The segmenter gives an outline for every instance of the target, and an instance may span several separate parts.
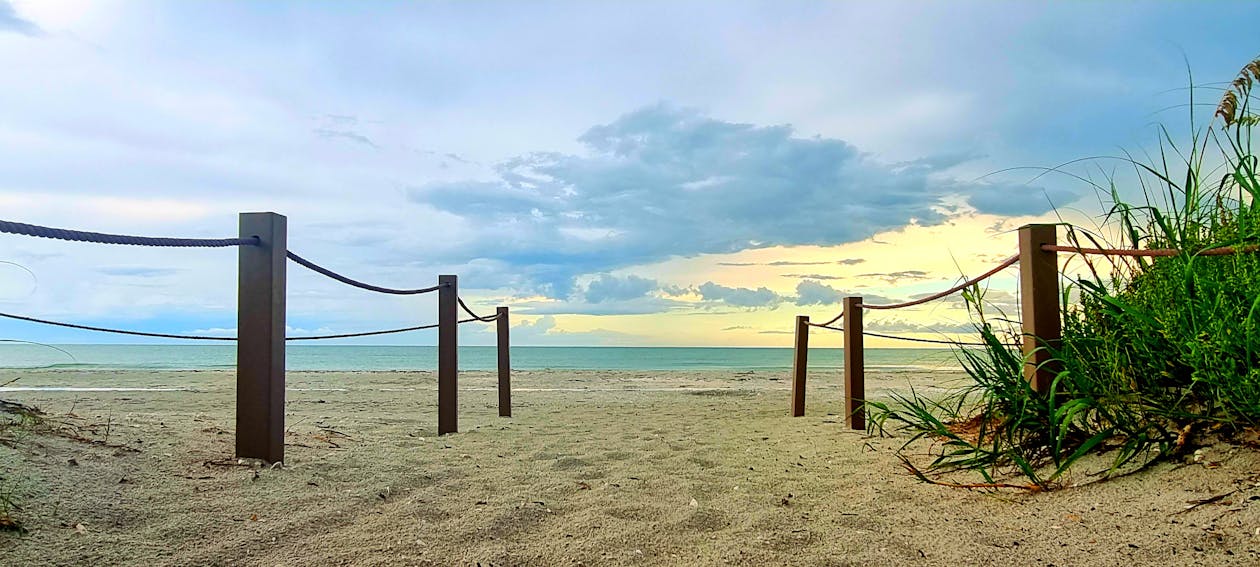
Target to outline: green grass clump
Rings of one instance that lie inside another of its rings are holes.
[[[1083,246],[1180,250],[1178,255],[1155,258],[1078,257],[1086,274],[1066,286],[1080,297],[1072,303],[1065,292],[1062,342],[1050,349],[1056,377],[1048,394],[1035,393],[1023,378],[1024,360],[1019,349],[1000,339],[1018,334],[1013,329],[997,330],[987,321],[978,288],[967,295],[984,348],[959,350],[959,357],[972,382],[942,399],[928,399],[914,392],[887,403],[870,403],[873,429],[895,426],[912,431],[911,441],[926,437],[937,440],[927,471],[974,470],[992,485],[1000,474],[1015,473],[1027,477],[1035,490],[1057,486],[1071,465],[1089,453],[1109,452],[1111,460],[1104,474],[1136,469],[1183,451],[1194,433],[1209,430],[1225,436],[1260,424],[1260,233],[1260,181],[1251,133],[1260,120],[1250,111],[1254,85],[1260,78],[1259,58],[1248,64],[1228,88],[1206,133],[1194,129],[1186,152],[1162,129],[1159,155],[1145,161],[1129,158],[1143,203],[1131,203],[1113,178],[1105,185],[1095,185],[1111,204],[1101,229],[1093,231],[1066,225],[1068,242]],[[1212,255],[1204,251],[1232,247],[1236,254]],[[928,481],[925,472],[907,460],[907,466]]]

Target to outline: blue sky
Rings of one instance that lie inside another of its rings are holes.
[[[781,2],[499,2],[355,3],[0,0],[0,219],[109,232],[216,237],[235,234],[238,211],[273,210],[289,216],[291,249],[360,278],[395,286],[426,286],[440,273],[454,273],[477,306],[512,305],[523,342],[539,344],[785,344],[792,313],[830,313],[844,294],[897,299],[937,288],[1010,248],[1009,228],[1059,209],[1088,207],[1095,199],[1080,183],[1022,172],[980,177],[1009,167],[1036,167],[1152,146],[1157,121],[1184,132],[1189,65],[1197,82],[1227,81],[1260,50],[1253,30],[1260,8],[1252,3]],[[0,237],[0,258],[31,270],[0,264],[0,308],[8,312],[168,332],[232,332],[235,297],[234,252],[124,249]],[[430,300],[379,297],[338,286],[292,267],[289,317],[295,333],[358,330],[430,322]],[[115,339],[4,321],[0,337],[59,342],[90,342]],[[890,329],[957,324],[960,315],[946,306],[881,322]],[[433,337],[415,335],[390,342],[430,344]],[[488,342],[488,333],[469,330],[467,341]]]

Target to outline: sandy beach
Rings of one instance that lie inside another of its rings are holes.
[[[997,494],[928,485],[905,473],[894,452],[905,441],[846,430],[839,415],[839,377],[811,375],[807,418],[788,418],[786,372],[629,372],[540,371],[515,373],[515,416],[497,418],[491,373],[461,373],[461,434],[436,437],[435,379],[431,372],[296,372],[289,375],[287,463],[274,469],[238,464],[233,458],[233,377],[230,372],[4,371],[0,383],[21,376],[0,398],[41,407],[51,418],[84,427],[85,436],[112,446],[32,433],[0,445],[4,489],[17,501],[27,534],[0,533],[0,563],[8,565],[776,565],[1254,565],[1260,561],[1260,490],[1252,482],[1260,463],[1253,449],[1222,445],[1210,446],[1199,464],[1169,463],[1121,479],[1042,494]],[[872,398],[906,385],[908,374],[877,374],[867,378]],[[931,387],[959,377],[941,372],[914,377],[918,387]],[[1188,502],[1231,492],[1227,497],[1187,510]],[[79,388],[61,391],[14,390],[49,387]]]

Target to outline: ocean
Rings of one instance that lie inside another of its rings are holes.
[[[557,369],[606,370],[788,370],[792,362],[792,348],[677,347],[522,347],[511,348],[512,367],[521,370]],[[235,345],[43,345],[0,342],[0,369],[46,369],[191,370],[232,369],[235,364]],[[287,369],[297,371],[353,371],[436,370],[436,348],[431,346],[326,346],[292,345],[286,351]],[[865,360],[867,369],[889,372],[908,372],[959,367],[955,354],[947,349],[888,349],[866,349]],[[497,362],[495,346],[469,346],[459,348],[459,368],[466,370],[494,370]],[[810,349],[810,369],[842,369],[843,350],[835,348]]]

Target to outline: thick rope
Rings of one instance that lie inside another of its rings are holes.
[[[457,301],[460,307],[469,315],[478,321],[485,322],[492,322],[498,320],[498,315],[482,317],[478,315],[469,308],[465,303],[462,298],[457,297]]]
[[[0,317],[54,326],[83,330],[124,335],[189,340],[220,341],[236,341],[238,337],[221,337],[159,333],[155,333],[90,326],[53,321],[0,312]],[[285,341],[303,341],[347,338],[393,334],[427,329],[438,328],[439,324],[428,325],[364,332],[298,337],[286,337]],[[460,324],[476,321],[476,319],[464,319],[456,322]]]
[[[844,312],[842,311],[837,315],[828,321],[821,323],[817,323],[807,322],[808,325],[813,326],[829,328],[828,326],[843,318]]]
[[[207,239],[148,237],[109,234],[54,228],[0,220],[0,232],[14,234],[70,241],[125,245],[165,247],[216,247],[251,246],[258,245],[260,241],[259,237],[241,238]]]
[[[927,339],[889,335],[875,332],[864,331],[862,335],[897,340],[926,343],[955,345],[968,346],[988,346],[987,343],[965,342]],[[817,327],[840,332],[844,332],[844,328],[835,327],[824,325],[810,325]],[[1001,343],[1005,346],[1016,346],[1016,345],[1008,343]]]
[[[5,313],[0,313],[0,317],[54,326],[76,329],[124,335],[191,340],[226,341],[233,341],[236,337],[217,337],[143,332],[90,326],[59,322]]]
[[[1181,255],[1185,251],[1174,249],[1122,249],[1088,248],[1061,245],[1043,244],[1041,250],[1049,252],[1064,252],[1094,255],[1141,257],[1169,257]],[[1192,255],[1201,256],[1221,256],[1260,251],[1260,245],[1247,245],[1236,247],[1221,247],[1202,250]]]
[[[415,295],[428,293],[440,289],[440,285],[426,288],[414,289],[399,289],[387,288],[365,283],[355,280],[313,263],[288,250],[286,254],[289,259],[300,265],[320,274],[354,287],[381,293],[399,295]]]
[[[1019,255],[1017,254],[1006,259],[997,266],[981,275],[971,279],[951,288],[925,297],[902,303],[879,305],[865,304],[861,305],[866,308],[875,310],[890,309],[896,309],[913,306],[925,303],[945,297],[982,281],[1013,265],[1019,261]]]
[[[941,340],[928,339],[900,336],[890,335],[872,332],[863,332],[863,335],[895,340],[924,343],[941,344],[967,346],[988,346],[988,343],[968,342]],[[1012,345],[1004,345],[1007,346],[1014,346]]]

